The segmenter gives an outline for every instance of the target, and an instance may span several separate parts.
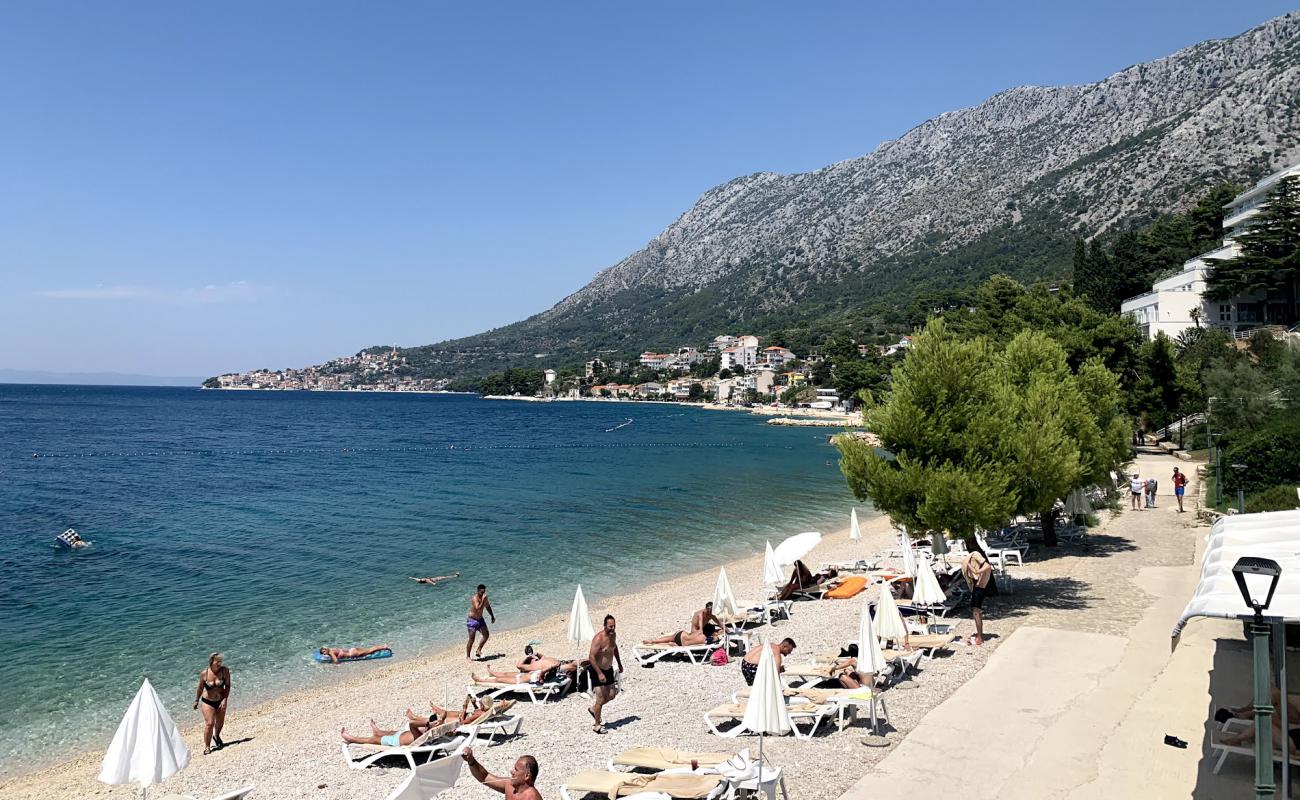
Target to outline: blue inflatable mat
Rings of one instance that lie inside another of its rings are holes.
[[[391,657],[393,655],[392,651],[388,649],[383,649],[362,657],[342,657],[338,659],[340,663],[346,662],[379,659]],[[324,655],[317,650],[313,654],[314,659],[318,662],[325,663],[333,663],[329,656]]]

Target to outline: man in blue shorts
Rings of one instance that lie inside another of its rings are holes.
[[[1180,471],[1178,467],[1174,467],[1172,479],[1179,513],[1184,513],[1184,499],[1185,489],[1187,482],[1187,476]]]

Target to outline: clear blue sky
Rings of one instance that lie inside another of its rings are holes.
[[[1287,3],[1186,0],[1070,3],[508,2],[472,3],[55,2],[5,2],[0,22],[0,368],[188,375],[312,363],[378,343],[423,344],[504,324],[544,309],[646,242],[713,185],[752,171],[801,171],[861,155],[939,112],[970,105],[1013,85],[1088,82],[1203,39],[1230,36],[1288,10]]]

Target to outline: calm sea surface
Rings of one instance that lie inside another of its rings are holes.
[[[0,775],[35,768],[56,754],[103,747],[143,676],[150,678],[182,725],[198,719],[190,710],[196,677],[210,651],[222,650],[235,673],[238,706],[336,674],[309,659],[317,645],[392,642],[400,656],[463,640],[466,597],[478,581],[489,583],[500,622],[512,628],[567,609],[577,582],[596,600],[674,571],[700,569],[761,549],[764,539],[843,524],[851,502],[823,429],[776,428],[751,415],[650,404],[486,401],[464,396],[321,393],[216,392],[193,389],[0,385],[0,701]],[[56,550],[52,538],[70,525],[95,543],[87,552]],[[457,572],[462,580],[430,588],[407,581],[407,576]]]

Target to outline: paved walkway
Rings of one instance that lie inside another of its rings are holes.
[[[1022,610],[1028,620],[1004,640],[982,671],[926,716],[876,768],[844,794],[841,800],[867,800],[926,791],[976,800],[1104,799],[1130,796],[1220,798],[1248,796],[1253,763],[1245,758],[1211,778],[1206,735],[1211,689],[1238,702],[1246,700],[1238,671],[1247,661],[1239,624],[1201,620],[1190,624],[1177,651],[1171,654],[1170,631],[1196,586],[1198,546],[1208,529],[1196,524],[1191,501],[1186,514],[1177,514],[1170,497],[1161,497],[1162,509],[1124,512],[1103,528],[1096,551],[1025,564],[1027,577],[1004,605]],[[1155,475],[1166,488],[1173,466],[1195,468],[1172,457],[1152,454],[1138,458],[1142,475]],[[1187,751],[1163,745],[1165,732],[1193,742]],[[1043,593],[1065,592],[1054,601]]]

